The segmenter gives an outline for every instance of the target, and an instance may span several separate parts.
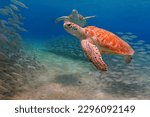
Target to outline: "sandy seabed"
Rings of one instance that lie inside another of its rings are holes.
[[[26,86],[23,91],[18,92],[10,99],[150,99],[150,95],[149,93],[150,89],[148,83],[150,80],[146,78],[148,78],[148,74],[139,71],[137,75],[137,71],[132,71],[128,70],[128,67],[132,69],[133,69],[133,64],[124,68],[121,68],[124,70],[119,72],[115,71],[112,73],[102,73],[96,70],[95,68],[90,62],[82,60],[76,60],[61,56],[55,54],[50,52],[44,51],[43,50],[44,47],[40,45],[39,47],[38,43],[32,47],[32,51],[30,48],[30,53],[36,54],[37,58],[41,61],[41,63],[45,65],[47,69],[37,77],[32,80],[31,79],[30,86]],[[135,74],[130,74],[133,73]],[[146,81],[144,80],[147,79]]]

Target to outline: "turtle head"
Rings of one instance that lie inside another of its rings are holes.
[[[78,12],[75,8],[74,10],[73,8],[72,13],[74,15],[78,14]]]
[[[80,39],[83,38],[84,34],[83,32],[83,28],[78,25],[73,23],[69,21],[65,21],[64,24],[64,29],[69,33],[75,36]]]

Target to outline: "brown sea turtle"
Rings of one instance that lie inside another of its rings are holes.
[[[82,48],[85,53],[90,61],[96,66],[96,68],[103,71],[107,71],[107,66],[103,60],[101,54],[117,54],[122,55],[125,57],[125,61],[126,63],[130,63],[132,58],[132,56],[134,53],[134,51],[130,45],[121,39],[116,35],[106,30],[99,28],[98,28],[94,26],[90,26],[83,28],[78,25],[68,21],[65,21],[64,24],[64,29],[71,34],[80,39]]]
[[[75,9],[73,9],[72,12],[73,13],[68,16],[62,16],[56,19],[55,21],[56,23],[62,21],[63,20],[67,20],[76,24],[77,24],[82,27],[86,26],[87,22],[85,21],[90,18],[94,18],[96,16],[90,16],[84,17],[78,13],[79,12]]]

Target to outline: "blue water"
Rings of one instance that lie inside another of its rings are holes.
[[[88,20],[88,25],[92,25],[96,26],[101,27],[110,31],[115,32],[119,31],[120,32],[132,32],[138,36],[142,39],[148,42],[150,42],[149,38],[150,36],[149,29],[150,31],[150,13],[149,15],[150,7],[150,1],[148,0],[95,0],[70,0],[72,1],[64,0],[53,0],[55,1],[47,0],[42,0],[30,1],[22,0],[28,7],[29,5],[29,9],[24,11],[24,15],[26,18],[25,22],[25,26],[28,30],[28,33],[23,34],[26,36],[41,37],[50,37],[51,35],[66,34],[62,26],[62,23],[56,24],[54,22],[57,17],[65,15],[69,15],[71,13],[72,9],[76,9],[80,12],[79,13],[85,16],[92,15],[96,15],[96,18],[95,18]]]
[[[149,74],[150,66],[149,62],[150,54],[150,39],[149,41],[150,33],[150,1],[148,0],[53,0],[19,0],[28,6],[28,9],[20,8],[22,16],[26,18],[23,21],[24,25],[23,26],[28,32],[18,32],[22,36],[23,48],[26,54],[28,54],[32,57],[37,59],[39,63],[35,59],[31,62],[47,67],[36,77],[29,78],[27,74],[27,79],[32,87],[26,87],[21,93],[17,92],[12,99],[150,99],[150,72]],[[96,69],[92,63],[90,63],[82,50],[80,45],[80,41],[71,35],[68,34],[63,28],[63,21],[55,24],[55,19],[59,17],[71,14],[72,9],[77,9],[80,14],[87,16],[95,15],[96,17],[88,20],[86,25],[91,25],[106,29],[116,34],[131,45],[135,51],[132,62],[129,64],[125,64],[122,57],[115,55],[104,55],[102,59],[107,63],[109,68],[108,72],[104,73]],[[0,7],[10,4],[5,0],[0,0]],[[28,67],[30,68],[38,67],[33,64]],[[0,19],[7,19],[6,17],[0,15]],[[28,65],[28,60],[24,62]],[[30,76],[35,76],[31,72]],[[4,33],[8,31],[3,30]],[[122,34],[116,33],[121,32]],[[3,51],[5,55],[5,51]]]

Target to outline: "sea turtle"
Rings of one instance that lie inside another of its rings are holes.
[[[117,54],[122,55],[125,57],[125,61],[126,63],[130,63],[132,58],[132,56],[134,53],[134,51],[130,45],[121,39],[116,35],[111,32],[108,31],[101,28],[98,28],[94,26],[90,26],[83,28],[78,25],[68,21],[65,21],[64,24],[64,29],[69,33],[80,39],[82,48],[85,53],[90,61],[95,65],[97,69],[104,71],[106,71],[108,70],[107,66],[103,60],[101,54]]]
[[[90,16],[84,17],[78,13],[79,12],[75,9],[73,9],[72,12],[73,13],[68,16],[62,16],[56,19],[55,21],[56,23],[63,20],[67,20],[76,24],[77,24],[82,27],[86,26],[87,22],[85,21],[90,18],[94,18],[96,16]]]

